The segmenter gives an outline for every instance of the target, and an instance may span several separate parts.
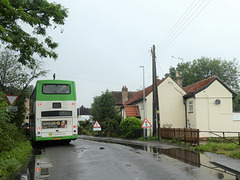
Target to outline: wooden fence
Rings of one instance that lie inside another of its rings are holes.
[[[165,139],[175,139],[180,140],[186,143],[197,144],[199,145],[199,129],[193,129],[177,128],[161,128],[161,137]]]
[[[200,154],[198,153],[186,150],[178,149],[172,148],[174,149],[161,149],[161,153],[173,158],[177,159],[188,164],[198,167],[200,167],[201,163],[200,162]]]

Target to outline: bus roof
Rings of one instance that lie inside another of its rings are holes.
[[[66,80],[37,80],[36,84],[40,83],[41,84],[65,84],[76,83],[74,81]]]

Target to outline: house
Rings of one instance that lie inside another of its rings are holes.
[[[118,112],[121,112],[121,107],[123,107],[123,105],[137,92],[133,91],[128,91],[128,88],[125,86],[123,86],[122,89],[122,91],[113,91],[111,92],[114,97],[115,97],[116,101],[116,108]]]
[[[208,137],[212,135],[209,131],[217,131],[221,132],[223,131],[240,132],[240,120],[234,119],[233,120],[232,100],[237,94],[229,87],[217,77],[213,75],[213,77],[203,80],[183,88],[178,77],[176,81],[169,77],[157,81],[160,115],[160,121],[161,127],[184,128],[195,128],[201,130],[200,137]],[[144,121],[143,112],[143,91],[139,91],[125,103],[122,113],[123,118],[127,117],[127,113],[129,106],[137,106],[139,112],[138,116]],[[152,118],[152,86],[150,86],[145,89],[145,117],[149,120],[151,124],[153,123]]]
[[[183,103],[183,97],[186,93],[179,84],[175,82],[172,78],[168,77],[157,81],[158,90],[159,102],[160,116],[161,126],[169,126],[169,125],[173,127],[184,127],[184,123],[185,119],[184,110],[185,107]],[[131,98],[126,102],[122,111],[122,118],[128,117],[126,115],[126,111],[129,106],[134,106],[132,105],[138,106],[142,122],[144,120],[143,113],[143,91],[139,91]],[[153,94],[152,96],[153,90],[152,86],[150,86],[145,89],[145,119],[146,117],[153,126],[152,115],[152,100]],[[148,134],[150,133],[150,129],[148,129]]]
[[[200,137],[208,137],[213,134],[205,132],[203,131],[215,131],[224,132],[222,131],[239,132],[240,130],[240,121],[234,121],[233,118],[232,99],[238,95],[235,92],[217,77],[215,76],[206,79],[198,82],[183,88],[188,93],[183,96],[185,104],[186,111],[186,115],[185,120],[188,128],[195,128],[201,130]],[[234,134],[225,134],[230,136]]]

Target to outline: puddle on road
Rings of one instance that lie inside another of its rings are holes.
[[[138,150],[143,150],[149,152],[159,161],[162,161],[161,157],[164,155],[180,161],[195,167],[203,169],[217,179],[233,179],[240,180],[240,174],[238,171],[234,172],[229,168],[221,166],[218,164],[211,162],[211,158],[204,154],[197,153],[195,152],[182,149],[175,148],[167,149],[156,147],[140,145],[136,145],[123,143],[115,143],[118,144],[125,145],[131,147],[135,153],[142,153]],[[38,149],[33,149],[33,154],[30,161],[28,165],[21,173],[13,178],[17,180],[23,179],[27,180],[42,179],[48,179],[50,176],[49,169],[53,167],[52,163],[47,159],[43,157],[42,152],[46,150],[43,148],[42,150]],[[183,167],[179,167],[184,171],[188,172],[193,170],[193,168]],[[83,149],[80,151],[84,151]],[[179,166],[179,164],[176,165]],[[76,149],[79,150],[81,149]]]
[[[233,169],[223,166],[222,166],[216,163],[211,162],[211,158],[204,154],[199,153],[178,148],[165,149],[163,148],[155,147],[140,145],[124,144],[126,145],[133,148],[134,149],[139,149],[152,153],[152,155],[156,158],[157,158],[161,159],[161,155],[165,155],[172,158],[180,161],[193,166],[204,169],[207,172],[213,176],[217,179],[240,180],[240,172],[232,170]],[[187,168],[183,168],[181,169],[187,172],[191,171],[191,169]],[[137,150],[136,153],[140,153]]]

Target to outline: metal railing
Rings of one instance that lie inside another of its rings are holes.
[[[202,132],[206,132],[212,134],[225,140],[235,144],[238,145],[240,145],[240,132],[236,132],[224,131],[199,131]],[[237,134],[237,136],[232,136],[235,137],[238,139],[238,143],[237,143],[231,139],[226,138],[226,134],[229,134],[227,133],[232,134]],[[220,135],[218,134],[222,134],[222,136]]]

